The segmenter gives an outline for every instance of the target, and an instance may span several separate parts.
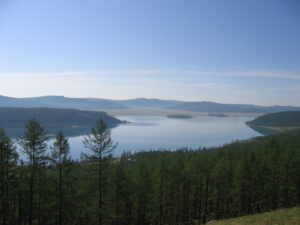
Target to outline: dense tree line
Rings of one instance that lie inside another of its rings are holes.
[[[121,157],[113,157],[112,153],[115,146],[103,121],[98,122],[84,141],[86,148],[81,161],[73,161],[70,156],[70,148],[67,139],[62,132],[58,133],[52,146],[47,146],[48,137],[46,131],[36,119],[27,122],[25,133],[14,144],[2,128],[0,132],[0,225],[92,225],[96,224],[113,225],[163,225],[204,224],[211,220],[234,217],[300,205],[300,130],[228,144],[219,148],[191,150],[183,148],[173,152],[164,150],[148,152],[133,153],[125,152]],[[16,143],[21,147],[21,154],[16,151]]]

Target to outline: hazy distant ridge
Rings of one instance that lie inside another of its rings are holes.
[[[61,108],[93,110],[119,110],[131,108],[156,108],[172,110],[181,110],[193,112],[212,112],[235,113],[268,113],[284,111],[299,111],[300,107],[288,106],[262,106],[243,104],[223,104],[203,101],[201,102],[190,102],[171,100],[149,99],[141,98],[126,100],[116,100],[92,98],[70,98],[62,96],[48,96],[29,98],[15,98],[3,96],[0,96],[0,107],[11,107],[34,108],[38,107]]]
[[[239,113],[267,113],[285,111],[296,111],[300,110],[300,107],[288,106],[259,106],[255,105],[237,104],[223,104],[211,102],[185,102],[180,104],[169,107],[167,108],[172,109],[174,109],[190,111],[195,112],[221,112],[228,113],[232,112]]]
[[[92,110],[115,109],[124,109],[128,107],[113,102],[108,100],[103,99],[89,98],[70,98],[62,96],[48,96],[28,98],[13,98],[4,96],[0,96],[0,107],[15,107],[32,108],[39,107],[60,108],[64,108],[81,109]]]

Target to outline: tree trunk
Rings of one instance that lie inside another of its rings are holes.
[[[59,173],[59,225],[62,225],[62,200],[63,196],[62,183],[62,168],[61,155],[60,158]]]
[[[209,174],[206,179],[206,186],[205,193],[204,208],[203,223],[205,224],[207,220],[207,216],[208,200],[208,192],[209,188],[208,190],[209,180]]]
[[[99,225],[102,225],[102,155],[100,151],[99,160]]]
[[[29,187],[30,185],[29,190],[29,216],[28,221],[29,219],[29,225],[32,225],[32,219],[33,203],[33,185],[34,181],[33,174],[33,165],[31,165],[30,172],[30,182]]]
[[[160,204],[159,219],[159,225],[162,225],[162,221],[163,209],[163,179],[162,168],[160,172],[161,173],[160,180]]]
[[[4,167],[3,163],[4,165],[3,154],[3,149],[0,149],[1,153],[1,160],[0,158],[1,162],[1,196],[0,194],[1,200],[1,211],[0,211],[2,215],[2,224],[6,225],[6,218],[5,201],[5,188],[4,183],[5,185],[4,178]]]

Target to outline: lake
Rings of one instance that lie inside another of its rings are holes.
[[[133,151],[165,149],[175,150],[181,147],[195,148],[202,147],[209,147],[218,146],[238,140],[248,139],[257,136],[261,136],[261,134],[250,128],[244,123],[255,118],[242,116],[240,117],[223,117],[201,116],[194,117],[190,119],[181,119],[169,118],[162,116],[118,116],[118,119],[130,121],[130,123],[120,125],[112,129],[112,139],[116,142],[118,142],[118,146],[115,151],[115,155],[119,155],[124,151]],[[82,151],[87,152],[84,148],[82,143],[84,136],[82,135],[81,136],[71,137],[69,139],[72,157],[78,160]],[[86,134],[87,130],[83,130],[83,134]]]

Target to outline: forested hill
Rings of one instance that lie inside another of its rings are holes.
[[[261,116],[253,120],[248,122],[247,124],[254,126],[271,127],[300,127],[300,111],[284,111],[286,112],[281,112],[268,114]]]
[[[82,126],[93,125],[97,120],[102,119],[110,126],[122,123],[123,122],[116,118],[111,116],[104,112],[88,111],[83,110],[67,109],[41,108],[12,108],[0,107],[0,127],[5,128],[23,128],[25,123],[30,119],[35,118],[41,122],[45,127],[50,128],[57,128],[78,127]]]

